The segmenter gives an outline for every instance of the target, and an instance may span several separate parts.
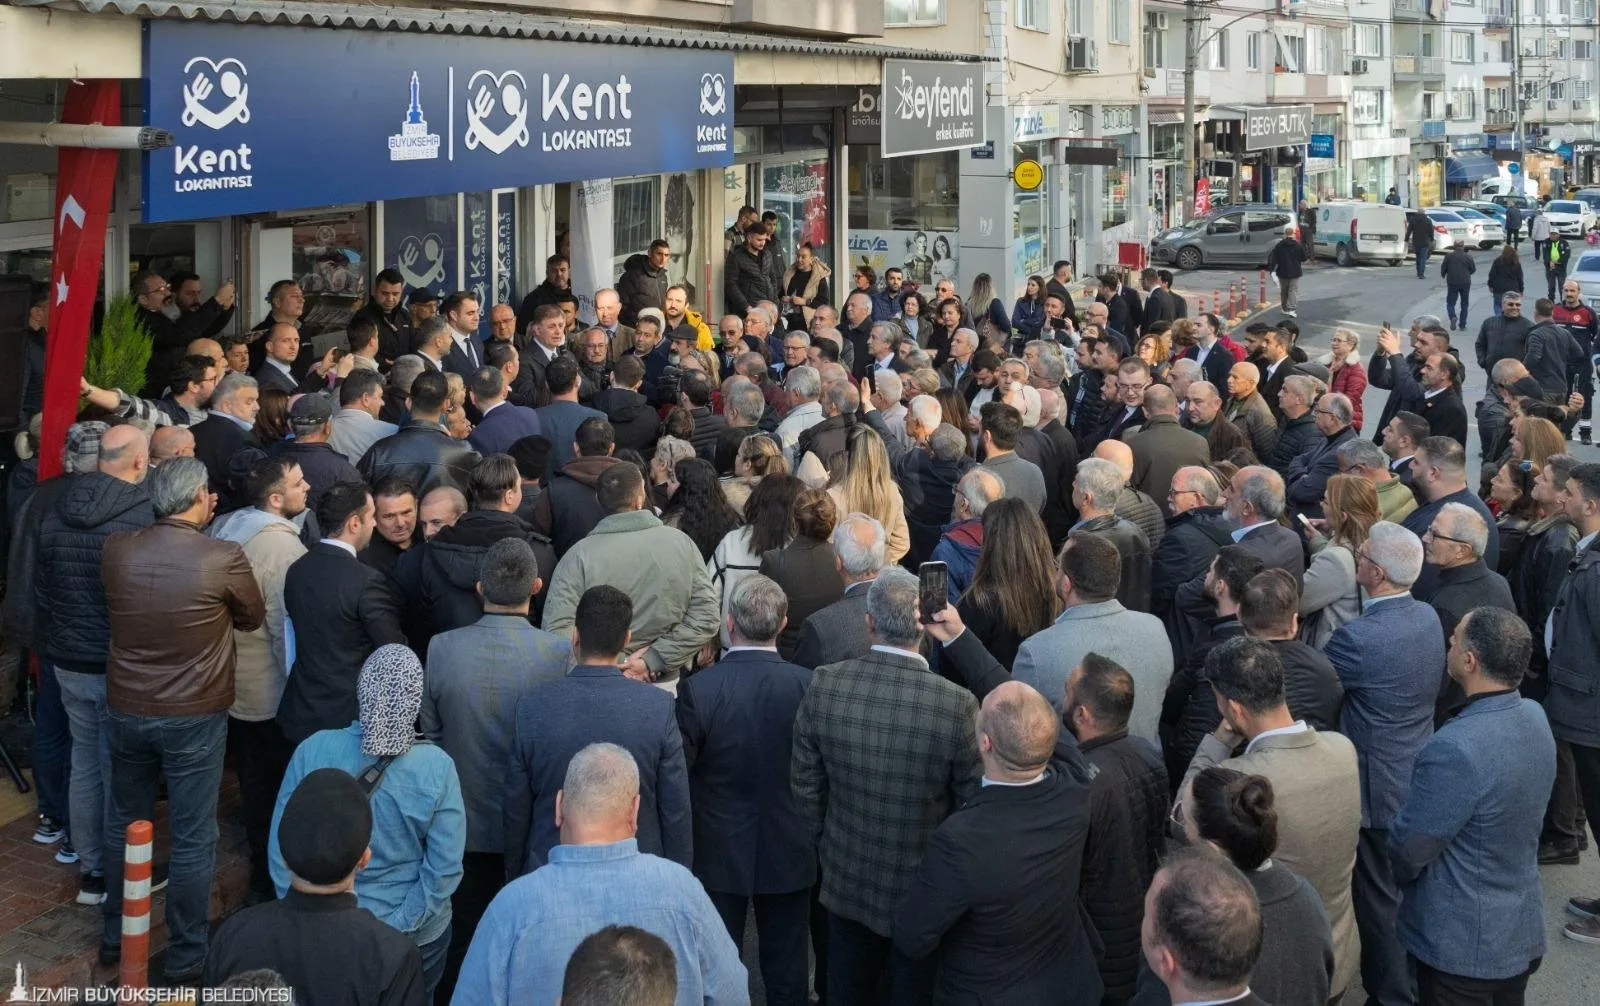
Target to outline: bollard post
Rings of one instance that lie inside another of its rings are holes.
[[[1240,309],[1239,313],[1241,317],[1250,312],[1250,303],[1248,293],[1248,285],[1246,276],[1241,274],[1239,281],[1239,297]]]
[[[125,849],[121,955],[119,973],[119,985],[123,988],[146,988],[148,983],[149,935],[151,907],[151,890],[153,859],[153,823],[147,820],[136,820],[128,824]]]
[[[1238,308],[1238,295],[1237,284],[1231,282],[1228,297],[1228,320],[1230,324],[1236,323],[1240,316],[1240,312]]]
[[[1221,316],[1220,293],[1219,288],[1214,288],[1212,300],[1212,314]]]
[[[1263,267],[1260,271],[1260,298],[1258,304],[1258,309],[1264,310],[1268,307],[1267,292],[1267,270]]]

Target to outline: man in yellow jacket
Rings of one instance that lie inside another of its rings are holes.
[[[703,319],[702,315],[688,307],[688,293],[685,287],[677,284],[668,288],[665,298],[665,315],[668,327],[665,336],[669,341],[674,330],[686,326],[696,332],[696,349],[709,351],[716,347],[711,331]]]

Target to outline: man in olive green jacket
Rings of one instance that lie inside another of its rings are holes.
[[[635,605],[623,673],[641,680],[666,681],[691,664],[700,648],[717,637],[721,605],[697,546],[684,532],[665,525],[645,507],[646,494],[642,473],[633,465],[615,465],[603,472],[596,484],[596,498],[606,516],[562,557],[556,568],[545,601],[543,629],[565,636],[571,632],[577,603],[588,588],[606,583],[627,593]]]

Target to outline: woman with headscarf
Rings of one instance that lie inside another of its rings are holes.
[[[444,749],[418,739],[417,726],[424,686],[423,665],[407,646],[389,643],[372,652],[362,667],[357,688],[358,719],[345,728],[319,731],[302,742],[289,762],[274,811],[269,842],[269,866],[279,898],[289,889],[289,872],[279,848],[278,833],[285,806],[303,777],[320,768],[338,768],[354,776],[368,794],[372,812],[371,859],[356,877],[357,903],[393,928],[413,937],[421,950],[424,977],[430,1000],[444,973],[452,932],[451,897],[461,880],[466,837],[464,804],[456,768]],[[463,932],[459,949],[464,954],[469,934]]]

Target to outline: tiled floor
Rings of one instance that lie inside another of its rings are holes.
[[[53,858],[57,847],[38,845],[31,840],[35,820],[31,793],[20,797],[8,778],[0,778],[0,846],[0,973],[10,975],[17,962],[23,965],[30,985],[48,987],[106,984],[116,978],[116,968],[100,968],[96,959],[101,927],[101,909],[76,905],[78,867],[58,864]],[[232,776],[226,774],[219,804],[220,839],[211,910],[214,920],[240,908],[248,881],[248,861],[242,828],[237,825],[237,793]],[[164,896],[158,893],[153,900],[150,936],[152,955],[165,943]],[[158,810],[156,859],[164,862],[168,838],[163,804]]]

